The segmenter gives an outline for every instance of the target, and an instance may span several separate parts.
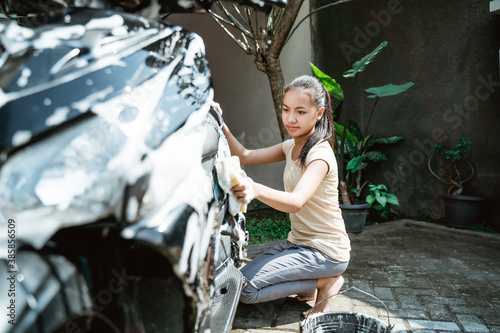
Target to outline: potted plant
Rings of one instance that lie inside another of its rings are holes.
[[[389,137],[375,137],[376,133],[372,133],[368,135],[363,134],[360,128],[356,122],[350,120],[348,123],[348,130],[349,134],[345,137],[344,158],[347,164],[345,168],[346,174],[345,180],[346,184],[345,189],[350,188],[349,192],[345,191],[344,196],[348,194],[349,198],[343,198],[342,202],[348,202],[352,203],[362,201],[361,197],[363,190],[371,181],[365,180],[363,176],[363,172],[367,167],[369,162],[378,162],[387,161],[386,155],[382,152],[376,149],[382,145],[394,144],[404,139],[402,135],[397,135]],[[337,142],[337,146],[340,146],[340,140],[344,130],[343,126],[336,124]]]
[[[441,145],[435,144],[434,151],[429,157],[428,162],[428,167],[432,175],[445,184],[449,185],[447,193],[443,195],[445,202],[445,215],[446,225],[452,227],[470,229],[475,224],[481,222],[483,204],[486,200],[484,197],[478,196],[463,195],[464,188],[464,184],[472,178],[474,174],[474,169],[466,155],[467,150],[472,146],[472,139],[466,139],[462,136],[455,145],[456,149],[448,149]],[[442,159],[436,162],[435,155],[439,155]],[[434,171],[438,168],[443,169],[441,173]]]
[[[365,89],[369,94],[368,98],[375,98],[375,101],[370,111],[368,121],[363,135],[360,130],[358,137],[351,132],[353,121],[347,128],[335,122],[336,132],[339,138],[336,152],[339,169],[339,189],[342,203],[341,208],[346,228],[348,232],[361,232],[366,219],[366,214],[370,204],[364,200],[359,200],[360,198],[362,187],[361,171],[366,167],[366,162],[370,160],[377,161],[382,155],[375,153],[369,153],[367,148],[371,148],[376,142],[372,134],[366,136],[367,131],[375,109],[380,97],[394,96],[405,91],[415,84],[412,81],[402,85],[397,85],[389,84],[384,86]],[[333,113],[341,105],[344,99],[343,90],[337,82],[312,64],[311,65],[313,71],[329,92],[339,102],[334,106]],[[347,78],[354,78],[353,87],[355,84],[359,73],[363,72],[368,64],[372,62],[377,54],[388,44],[384,41],[374,50],[360,60],[354,63],[352,68],[342,75]],[[394,142],[400,141],[403,137],[398,137]],[[352,104],[350,103],[347,112],[348,114]]]
[[[376,149],[383,145],[394,144],[404,139],[404,136],[399,135],[388,137],[376,137],[374,132],[365,136],[361,131],[357,123],[353,121],[349,121],[348,127],[349,135],[346,135],[344,151],[344,159],[346,160],[345,175],[345,185],[341,207],[344,219],[349,232],[361,232],[366,221],[366,215],[369,212],[384,219],[389,219],[389,213],[393,213],[396,211],[390,209],[386,202],[399,204],[395,195],[387,193],[387,188],[384,184],[374,185],[369,181],[365,179],[363,172],[368,166],[369,162],[378,162],[387,161],[386,154]],[[339,146],[344,128],[338,124],[336,125],[337,141],[337,146]],[[367,185],[369,187],[368,194],[363,201],[362,193]]]
[[[398,215],[398,213],[392,209],[391,205],[399,205],[399,202],[397,198],[394,194],[389,193],[387,187],[383,184],[376,185],[370,184],[369,185],[368,193],[365,200],[369,203],[371,208],[382,218],[387,220],[391,215]]]

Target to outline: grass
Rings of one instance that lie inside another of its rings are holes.
[[[254,244],[286,239],[290,230],[290,221],[287,214],[269,208],[267,209],[263,209],[251,211],[245,214],[247,219],[247,223],[246,228],[249,233],[249,244]]]
[[[472,228],[473,231],[491,233],[498,233],[498,231],[493,228],[493,227],[486,222],[484,221],[481,222],[473,225]]]

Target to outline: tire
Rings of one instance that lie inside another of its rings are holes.
[[[78,330],[79,326],[85,325],[88,329],[89,318],[94,318],[95,314],[92,310],[92,302],[86,282],[73,264],[63,256],[54,254],[42,255],[33,251],[18,251],[16,260],[18,267],[15,283],[15,326],[7,322],[4,327],[0,327],[0,331],[7,332],[32,332],[36,333],[55,332],[85,332],[85,329]],[[1,279],[0,290],[8,290],[14,280]],[[0,264],[3,271],[7,271],[7,264],[3,259]],[[9,273],[8,276],[16,276]]]

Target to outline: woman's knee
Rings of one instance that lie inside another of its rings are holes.
[[[244,303],[245,304],[254,304],[258,303],[257,300],[257,298],[258,290],[248,290],[248,288],[245,288],[241,291],[240,296],[240,302]]]

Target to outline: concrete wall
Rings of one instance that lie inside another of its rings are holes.
[[[205,40],[207,56],[212,73],[213,83],[215,91],[215,100],[221,104],[224,112],[224,118],[232,132],[247,148],[259,148],[268,146],[281,142],[268,81],[266,75],[256,69],[253,56],[246,55],[215,22],[208,14],[170,15],[168,21],[182,26],[202,36]],[[309,63],[311,59],[310,26],[306,20],[295,33],[282,52],[281,61],[285,83],[300,75],[311,73]],[[282,175],[284,164],[278,163],[273,165],[251,166],[244,166],[245,172],[256,181],[283,190]],[[299,14],[299,19],[308,14],[310,4],[306,0],[303,5]]]
[[[437,219],[443,217],[442,194],[448,188],[432,177],[426,165],[434,143],[454,144],[462,136],[473,139],[473,146],[469,155],[476,169],[475,177],[465,185],[467,194],[487,196],[491,205],[486,219],[500,228],[499,208],[500,198],[500,149],[496,138],[500,121],[500,81],[499,76],[500,16],[489,12],[489,0],[377,0],[367,1],[355,0],[348,3],[326,9],[314,16],[312,21],[313,61],[318,67],[338,81],[344,89],[348,98],[353,91],[351,118],[364,127],[373,102],[362,89],[389,83],[398,84],[413,81],[416,85],[402,95],[379,100],[368,132],[377,132],[380,136],[403,135],[406,140],[386,151],[389,161],[373,165],[368,171],[368,177],[375,183],[385,183],[400,200],[400,212],[411,218]],[[351,68],[352,64],[371,51],[386,39],[388,45],[359,77],[353,90],[353,79],[343,79],[342,73]],[[327,4],[331,0],[311,0],[311,9]],[[345,124],[345,104],[339,121]]]

